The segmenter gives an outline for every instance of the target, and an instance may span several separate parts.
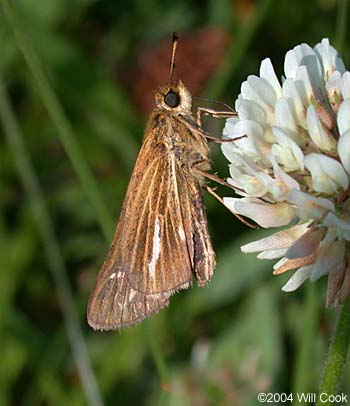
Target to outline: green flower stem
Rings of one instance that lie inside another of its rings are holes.
[[[297,344],[297,354],[293,375],[292,394],[301,393],[310,393],[312,381],[311,383],[312,376],[314,353],[314,341],[318,319],[316,286],[310,282],[307,286],[307,290],[305,311],[301,318],[303,318],[301,327],[303,332],[300,336],[302,337]],[[293,404],[301,406],[297,398],[295,398]]]
[[[21,181],[29,197],[32,211],[45,247],[49,268],[56,286],[56,290],[60,304],[73,355],[77,366],[85,396],[89,405],[102,405],[102,400],[93,370],[91,366],[90,360],[86,345],[80,325],[79,318],[76,311],[73,296],[68,279],[64,263],[45,202],[42,191],[29,156],[23,141],[23,137],[20,131],[6,93],[4,83],[0,75],[0,118],[6,138],[14,155],[17,168]]]
[[[320,393],[327,393],[328,395],[337,394],[337,392],[341,383],[345,365],[346,364],[347,356],[350,340],[350,301],[348,298],[344,304],[343,304],[341,312],[336,328],[335,334],[330,345],[329,351],[320,387]],[[331,402],[321,402],[320,397],[315,406],[330,406],[334,404]]]
[[[21,29],[20,23],[12,4],[9,0],[1,0],[6,15],[13,29],[18,45],[33,76],[38,87],[45,106],[53,122],[57,129],[57,132],[82,186],[90,202],[93,206],[98,220],[105,236],[108,241],[110,240],[114,230],[114,224],[101,195],[82,151],[70,122],[67,118],[61,105],[50,85],[43,68],[38,58],[27,37]]]
[[[48,81],[41,64],[36,54],[29,41],[23,32],[17,16],[12,4],[9,0],[1,0],[6,15],[11,25],[19,47],[34,78],[40,91],[43,101],[52,120],[57,128],[58,134],[66,150],[68,156],[87,196],[94,208],[98,220],[102,230],[108,242],[110,241],[114,231],[115,225],[113,220],[104,202],[96,182],[86,161],[73,129]],[[159,345],[154,343],[154,338],[149,344],[150,350],[156,366],[160,379],[163,379],[163,372],[159,367],[158,357],[163,357],[160,346],[156,354],[154,351],[154,345]],[[163,359],[164,369],[167,365]]]
[[[225,58],[220,68],[214,75],[206,89],[205,93],[207,97],[214,99],[218,98],[223,92],[225,88],[235,74],[236,70],[241,66],[243,59],[247,52],[249,45],[253,39],[255,34],[264,20],[269,10],[273,0],[260,0],[256,6],[256,10],[249,19],[249,20],[242,23],[238,31],[234,36],[235,39],[233,40],[226,53]]]

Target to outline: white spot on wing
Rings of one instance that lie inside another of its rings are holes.
[[[114,273],[111,274],[109,278],[110,279],[114,279],[116,275],[115,271]]]
[[[185,239],[185,234],[183,229],[182,227],[178,227],[178,233],[180,237],[181,240],[184,241],[185,241],[186,237]]]
[[[137,292],[135,290],[131,289],[130,288],[129,298],[128,296],[129,302],[132,301],[135,296]]]
[[[152,255],[151,260],[148,265],[149,275],[151,279],[153,279],[155,275],[155,271],[156,263],[158,259],[159,258],[161,245],[160,244],[160,223],[158,218],[157,217],[153,238],[153,244]]]

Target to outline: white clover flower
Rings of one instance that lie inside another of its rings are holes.
[[[233,212],[251,219],[264,228],[286,226],[290,227],[261,240],[244,245],[241,250],[246,253],[259,252],[258,259],[271,259],[282,258],[274,265],[274,275],[295,269],[293,275],[282,289],[286,291],[294,291],[307,279],[314,281],[324,275],[328,275],[327,305],[341,305],[350,294],[350,206],[349,189],[350,167],[350,72],[346,71],[343,61],[327,39],[323,40],[312,49],[308,44],[302,44],[287,52],[284,65],[285,76],[280,83],[275,73],[270,59],[262,60],[259,76],[252,75],[241,85],[241,92],[236,101],[237,117],[229,118],[223,132],[224,138],[241,138],[231,143],[222,143],[222,150],[229,162],[230,177],[228,181],[242,198],[224,197],[224,203]]]

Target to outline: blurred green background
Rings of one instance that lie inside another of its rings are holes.
[[[211,97],[233,105],[242,81],[250,74],[258,74],[260,59],[271,57],[279,78],[283,73],[283,61],[286,50],[302,42],[314,45],[325,37],[342,50],[345,63],[349,62],[349,43],[344,42],[344,1],[320,0],[305,1],[193,0],[132,0],[128,1],[98,0],[19,0],[12,2],[2,0],[0,4],[0,280],[0,405],[82,405],[87,404],[256,405],[258,392],[316,392],[337,313],[334,309],[325,309],[325,280],[306,285],[293,294],[282,293],[280,289],[290,275],[272,277],[272,261],[259,261],[240,252],[239,245],[271,233],[263,230],[247,230],[211,196],[206,196],[208,220],[217,256],[217,270],[208,287],[201,289],[195,287],[172,297],[170,306],[143,324],[118,332],[93,332],[86,323],[86,303],[107,250],[111,230],[109,216],[117,219],[136,155],[140,145],[153,91],[167,79],[172,31],[179,31],[181,40],[176,65],[177,73],[195,96]],[[88,163],[98,184],[97,194],[92,184],[82,184],[62,144],[60,133],[71,132],[64,127],[65,121],[54,121],[48,111],[55,113],[55,103],[38,84],[22,55],[4,7],[13,3],[17,28],[24,32],[24,43],[31,44],[67,116],[79,145],[66,141],[70,151],[76,151],[80,144],[83,153],[72,157],[84,175]],[[218,147],[213,145],[213,170],[227,177],[227,164]],[[45,209],[26,165],[26,153],[30,158],[45,199]],[[207,120],[205,125],[219,137],[224,121]],[[348,365],[341,391],[350,393],[350,370]],[[62,274],[65,266],[73,296],[72,303]],[[24,141],[25,151],[14,141],[13,133]],[[69,337],[65,326],[62,309],[68,317]],[[230,195],[231,191],[219,188],[220,195]],[[100,202],[108,207],[104,219]]]

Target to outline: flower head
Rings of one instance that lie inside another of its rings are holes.
[[[241,92],[236,101],[237,117],[227,119],[223,137],[233,139],[232,143],[222,143],[222,150],[229,162],[230,177],[228,181],[237,191],[239,198],[225,197],[224,202],[233,212],[248,217],[265,228],[285,226],[289,227],[266,238],[243,246],[242,251],[246,253],[257,252],[260,259],[271,259],[282,258],[274,265],[274,275],[291,270],[296,270],[283,288],[286,292],[295,290],[307,279],[314,281],[324,275],[328,275],[327,304],[340,305],[350,294],[350,259],[349,252],[350,230],[350,201],[349,192],[350,170],[350,72],[346,71],[343,61],[326,38],[313,48],[304,43],[287,52],[284,67],[285,77],[279,82],[269,58],[262,61],[259,76],[250,75],[241,87]]]

